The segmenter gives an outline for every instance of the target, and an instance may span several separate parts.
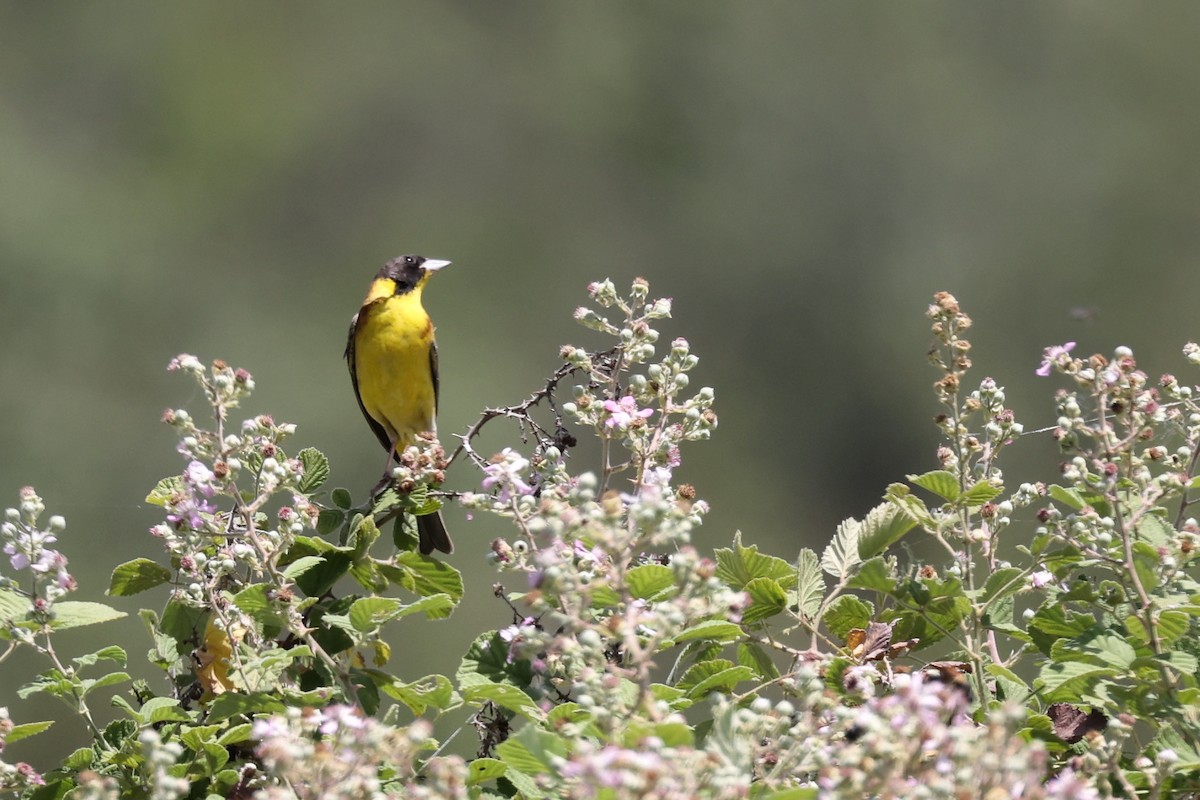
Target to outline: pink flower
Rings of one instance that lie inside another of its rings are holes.
[[[649,408],[639,409],[635,400],[632,396],[625,396],[618,401],[606,400],[603,407],[612,415],[606,420],[606,427],[615,427],[621,430],[625,430],[638,418],[645,419],[653,414],[654,410]]]
[[[1076,342],[1068,342],[1060,346],[1058,345],[1048,347],[1044,349],[1044,355],[1042,363],[1035,372],[1038,375],[1044,377],[1049,376],[1055,362],[1059,359],[1066,356],[1076,345]]]

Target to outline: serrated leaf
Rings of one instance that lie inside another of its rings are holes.
[[[833,539],[825,549],[821,561],[821,567],[829,574],[841,581],[848,579],[855,572],[858,565],[862,563],[858,548],[858,543],[863,523],[849,517],[839,525]]]
[[[422,556],[414,552],[398,553],[395,559],[396,566],[405,571],[405,575],[399,583],[385,569],[384,574],[399,585],[421,596],[426,596],[441,593],[447,594],[457,604],[462,598],[464,593],[462,575],[457,569],[444,562]]]
[[[1016,568],[1011,567],[1007,568],[1001,568],[989,575],[986,581],[979,601],[985,605],[997,600],[1014,594],[1026,586],[1023,570]]]
[[[462,697],[468,702],[489,702],[518,714],[534,722],[540,722],[545,719],[545,714],[525,692],[513,685],[498,683],[478,683],[462,687]]]
[[[1013,671],[999,664],[991,663],[986,666],[985,670],[994,677],[999,685],[1004,691],[1004,699],[1011,702],[1022,702],[1026,700],[1031,692],[1030,686]]]
[[[734,664],[726,659],[715,659],[696,664],[687,670],[677,683],[677,687],[685,691],[690,699],[700,699],[716,691],[728,692],[739,682],[753,679],[753,671],[748,667]]]
[[[1003,488],[988,481],[980,481],[969,488],[958,497],[959,503],[971,508],[977,508],[992,500],[1003,492]]]
[[[467,780],[467,786],[474,786],[503,776],[507,768],[505,763],[497,759],[484,757],[472,760],[467,766],[468,773]]]
[[[1077,490],[1057,485],[1051,485],[1047,487],[1047,495],[1051,498],[1077,511],[1083,510],[1088,504]]]
[[[1173,527],[1160,517],[1151,513],[1143,516],[1138,523],[1136,529],[1139,538],[1155,547],[1164,547],[1170,545],[1175,537],[1175,531]]]
[[[782,613],[787,606],[787,594],[775,579],[760,577],[749,581],[743,589],[749,596],[751,600],[750,606],[744,610],[741,621],[745,624],[753,624]]]
[[[669,567],[659,564],[644,564],[631,569],[627,574],[627,585],[631,594],[636,598],[646,600],[655,599],[658,595],[675,589],[674,573]]]
[[[1064,699],[1071,697],[1078,697],[1086,686],[1093,681],[1119,674],[1116,669],[1100,666],[1079,661],[1069,661],[1065,662],[1049,662],[1042,669],[1035,683],[1045,694],[1045,699],[1058,699],[1054,693],[1071,683],[1072,688],[1064,694]]]
[[[881,554],[916,527],[916,521],[900,511],[894,503],[885,502],[870,510],[861,524],[858,541],[858,552],[860,559],[864,561]]]
[[[516,734],[497,746],[496,755],[508,766],[528,775],[548,774],[553,772],[552,764],[567,753],[567,744],[564,739],[534,726],[525,726]]]
[[[150,559],[139,558],[123,563],[114,569],[107,592],[108,596],[131,596],[165,583],[171,579],[171,571]]]
[[[32,608],[32,602],[21,593],[0,588],[0,623],[8,623],[25,617]],[[4,636],[2,631],[3,625],[0,625],[0,636]]]
[[[737,647],[737,659],[739,664],[751,668],[755,673],[755,678],[761,681],[772,680],[778,677],[780,673],[777,666],[764,649],[756,643],[750,642],[742,642]]]
[[[938,496],[947,502],[953,502],[959,498],[962,493],[958,477],[946,470],[935,470],[919,475],[907,475],[906,478],[909,482]]]
[[[252,716],[258,714],[275,714],[284,712],[286,707],[275,694],[267,693],[257,693],[245,694],[237,692],[226,692],[216,696],[209,705],[207,719],[211,722],[220,722],[238,715]]]
[[[11,744],[26,738],[34,736],[50,728],[54,723],[54,721],[39,721],[41,722],[26,723],[15,725],[5,733],[5,744]]]
[[[865,602],[856,596],[847,594],[837,598],[823,614],[822,619],[834,639],[844,642],[849,631],[856,628],[865,629],[872,620],[874,612],[873,606]]]
[[[675,637],[673,641],[677,643],[696,640],[710,640],[720,642],[726,642],[734,640],[742,634],[742,630],[740,626],[728,620],[719,619],[717,620],[705,620],[692,624]]]
[[[172,497],[180,493],[183,489],[184,485],[182,476],[172,476],[159,481],[145,499],[145,502],[161,507],[165,507]]]
[[[368,633],[377,629],[395,616],[403,605],[400,601],[392,598],[374,597],[367,597],[356,600],[351,606],[348,616],[349,623],[357,632]]]
[[[308,569],[295,579],[295,583],[307,597],[320,597],[327,593],[337,581],[348,573],[353,563],[352,558],[347,553],[334,550],[321,554],[320,563]]]
[[[318,533],[323,536],[330,536],[341,527],[346,518],[345,512],[340,509],[334,508],[329,508],[320,510],[315,527]]]
[[[301,576],[310,570],[318,566],[322,563],[323,559],[317,556],[308,555],[298,558],[287,565],[283,571],[283,576],[290,581],[295,581]]]
[[[795,575],[794,568],[783,559],[759,553],[757,546],[743,547],[740,532],[735,533],[733,548],[719,548],[714,553],[717,563],[716,577],[734,590],[742,590],[750,580],[762,577],[775,579],[786,589],[794,587]]]
[[[369,597],[358,599],[352,604],[348,614],[349,623],[355,630],[365,633],[373,631],[389,621],[413,614],[423,612],[430,616],[445,617],[453,607],[453,602],[447,594],[437,594],[424,597],[411,604],[406,604],[391,598]]]
[[[95,752],[90,748],[79,748],[67,756],[63,763],[65,768],[72,770],[79,771],[89,768],[95,763]]]
[[[440,712],[461,704],[461,698],[455,691],[449,679],[442,675],[432,674],[412,682],[406,683],[394,680],[383,680],[380,684],[381,690],[390,697],[405,704],[414,715],[420,716],[430,707]],[[389,677],[381,672],[384,678]]]
[[[532,667],[529,661],[524,659],[510,659],[510,650],[509,643],[503,640],[497,631],[488,631],[478,635],[464,656],[456,673],[456,680],[460,686],[482,682],[496,683],[501,682],[508,683],[522,689],[530,685],[533,675]]]
[[[897,588],[897,578],[893,575],[888,563],[881,557],[877,556],[862,563],[854,576],[847,584],[849,588],[869,590],[891,595]]]
[[[298,458],[302,466],[302,474],[298,484],[299,491],[305,494],[310,494],[318,489],[328,479],[330,470],[328,458],[317,449],[310,447],[301,450],[298,454]]]
[[[186,721],[191,718],[187,711],[181,708],[178,700],[166,697],[154,697],[146,701],[138,711],[142,723],[152,725],[164,722],[177,721]]]
[[[809,618],[813,617],[819,609],[825,594],[826,587],[817,556],[811,549],[805,548],[800,551],[797,559],[796,576],[796,602],[799,613]]]
[[[63,630],[108,622],[126,617],[127,614],[104,604],[87,601],[61,601],[54,604],[55,616],[49,626],[55,630]]]
[[[1182,676],[1195,676],[1200,670],[1200,662],[1195,655],[1181,650],[1173,650],[1156,657],[1156,659],[1167,664]]]
[[[330,497],[334,506],[345,511],[353,508],[353,501],[351,493],[344,488],[339,487],[332,490]]]

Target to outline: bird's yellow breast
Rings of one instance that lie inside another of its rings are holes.
[[[355,368],[360,398],[368,414],[383,426],[392,440],[403,446],[412,442],[417,433],[435,430],[435,414],[436,400],[430,352],[434,339],[434,327],[421,302],[421,287],[402,295],[393,295],[394,283],[386,278],[374,282],[360,313],[366,315],[359,323],[355,335]]]

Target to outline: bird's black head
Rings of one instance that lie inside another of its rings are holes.
[[[377,278],[385,278],[394,282],[396,286],[396,294],[403,294],[423,284],[430,274],[448,265],[449,261],[428,259],[419,255],[404,255],[389,261],[380,271]]]

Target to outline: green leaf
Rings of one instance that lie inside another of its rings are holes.
[[[160,480],[145,499],[145,502],[161,507],[165,507],[172,497],[180,493],[184,486],[183,480],[182,476],[173,476]]]
[[[911,483],[941,497],[944,501],[953,502],[959,498],[961,491],[958,477],[949,471],[941,470],[937,470],[918,475],[907,475],[906,479]]]
[[[275,694],[267,693],[259,693],[245,694],[237,692],[225,692],[215,697],[209,706],[207,720],[216,723],[239,715],[252,716],[258,714],[275,714],[284,712],[286,707]]]
[[[331,550],[320,555],[320,563],[308,569],[295,580],[296,584],[307,597],[320,597],[327,593],[337,581],[347,574],[353,563],[352,558],[346,553],[335,550]]]
[[[567,755],[567,744],[564,739],[534,726],[527,725],[516,734],[497,746],[496,755],[508,766],[528,775],[549,774],[555,772],[552,764]]]
[[[110,645],[92,653],[78,656],[72,659],[72,663],[79,667],[91,666],[102,661],[111,661],[123,667],[128,663],[127,652],[118,645]]]
[[[545,714],[527,693],[514,686],[501,683],[485,683],[481,682],[462,686],[462,694],[465,701],[478,703],[491,702],[501,707],[514,712],[534,722],[540,722],[545,719]]]
[[[509,644],[502,639],[497,631],[488,631],[478,635],[464,656],[456,673],[457,682],[461,686],[479,683],[481,680],[494,683],[506,683],[523,689],[531,684],[533,675],[532,667],[529,661],[524,659],[509,660]]]
[[[1049,497],[1071,508],[1076,511],[1081,511],[1088,505],[1077,491],[1073,489],[1057,485],[1051,485],[1047,487],[1047,493]]]
[[[21,593],[0,588],[0,625],[0,629],[4,624],[24,618],[32,608],[32,602]]]
[[[503,762],[497,759],[484,757],[472,760],[467,766],[468,771],[467,786],[474,786],[503,776],[507,768]]]
[[[752,642],[742,642],[737,647],[737,658],[739,665],[748,667],[754,671],[756,679],[761,681],[772,680],[780,676],[779,669],[762,646]]]
[[[421,716],[429,707],[439,712],[461,704],[461,699],[454,690],[453,684],[444,675],[432,674],[412,682],[405,683],[392,679],[384,673],[379,673],[383,678],[380,687],[384,694],[406,705],[414,715]]]
[[[54,721],[43,721],[39,722],[26,723],[13,726],[5,735],[5,744],[11,744],[23,739],[31,737],[47,730],[54,724]]]
[[[797,559],[796,574],[796,603],[798,613],[811,619],[819,609],[825,593],[826,587],[817,556],[811,549],[805,548],[800,551]]]
[[[916,521],[910,517],[901,513],[895,504],[886,502],[874,507],[866,516],[859,531],[858,548],[859,557],[864,561],[882,554],[891,546],[916,527]]]
[[[716,577],[734,590],[742,590],[751,580],[762,577],[776,579],[785,589],[793,587],[796,578],[794,568],[783,559],[758,553],[758,546],[742,547],[740,531],[735,534],[733,548],[719,548],[714,552],[717,562]]]
[[[1195,676],[1200,670],[1200,662],[1195,655],[1181,650],[1173,650],[1155,658],[1167,664],[1182,676]]]
[[[1160,517],[1151,513],[1143,516],[1137,525],[1136,530],[1139,538],[1155,547],[1164,547],[1172,544],[1175,537],[1175,532],[1173,527]]]
[[[332,490],[330,497],[335,507],[344,510],[350,510],[353,506],[353,501],[351,493],[344,488],[339,487]]]
[[[833,602],[823,615],[822,619],[833,637],[840,642],[844,642],[850,630],[856,628],[865,629],[872,620],[874,613],[874,607],[853,595],[842,595]]]
[[[63,630],[108,622],[126,617],[127,614],[104,604],[87,601],[61,601],[54,604],[55,616],[49,626],[55,630]]]
[[[1004,489],[988,481],[980,481],[969,488],[959,496],[958,501],[970,508],[978,508],[1001,494]]]
[[[696,664],[687,670],[678,682],[677,686],[685,691],[690,699],[696,700],[715,692],[730,692],[737,683],[753,679],[755,673],[748,667],[734,664],[726,659],[715,659]]]
[[[316,556],[307,555],[296,559],[287,565],[283,572],[283,576],[290,581],[295,581],[301,576],[310,570],[322,564],[323,559]]]
[[[155,587],[169,581],[172,574],[170,570],[148,559],[139,558],[121,564],[113,571],[107,593],[111,596],[131,596]]]
[[[381,569],[388,578],[398,585],[421,596],[426,596],[441,593],[448,594],[456,604],[462,599],[464,593],[462,575],[458,570],[446,563],[420,555],[414,552],[403,552],[396,555],[396,572],[389,571],[381,565]]]
[[[138,711],[141,723],[152,725],[164,722],[179,721],[186,721],[190,719],[189,713],[180,707],[180,701],[174,698],[162,697],[149,698]]]
[[[644,564],[630,570],[627,575],[627,584],[631,594],[636,598],[646,600],[656,599],[659,594],[674,593],[675,587],[674,574],[670,567],[659,564]]]
[[[1045,699],[1055,701],[1060,699],[1068,701],[1079,698],[1090,685],[1102,678],[1118,675],[1118,670],[1078,661],[1049,662],[1043,667],[1034,685],[1043,690]]]
[[[862,523],[852,518],[848,518],[839,525],[834,537],[823,553],[820,566],[829,574],[841,581],[845,581],[856,572],[858,567],[862,562],[859,552],[858,544],[862,528]]]
[[[350,625],[358,632],[367,633],[374,631],[396,616],[403,605],[400,601],[392,598],[374,597],[365,597],[353,602],[348,615]]]
[[[336,508],[326,508],[319,512],[315,527],[318,533],[323,536],[330,536],[341,527],[346,518],[345,512]]]
[[[1014,594],[1025,586],[1024,570],[1010,567],[997,569],[986,580],[980,600],[982,604],[986,605],[998,599]]]
[[[446,616],[453,608],[453,602],[447,594],[437,594],[425,597],[411,604],[405,604],[392,598],[370,597],[358,599],[352,604],[348,614],[349,622],[355,630],[365,633],[374,631],[387,622],[416,613],[425,612],[432,617]]]
[[[1017,702],[1023,702],[1028,699],[1032,689],[1015,672],[999,664],[991,663],[984,667],[988,673],[995,677],[999,688],[1003,691],[1003,697],[1006,701]]]
[[[858,569],[855,575],[846,585],[850,588],[868,590],[888,594],[894,593],[897,588],[897,580],[892,570],[882,557],[878,556],[864,562]]]
[[[782,613],[787,606],[787,595],[777,580],[761,577],[750,581],[745,585],[744,590],[749,596],[752,604],[743,612],[742,619],[743,624],[753,624]]]
[[[1163,646],[1171,646],[1188,632],[1191,618],[1188,613],[1173,609],[1160,612],[1155,617],[1155,629]],[[1141,644],[1150,644],[1151,638],[1145,626],[1144,618],[1140,615],[1131,614],[1125,618],[1125,626],[1128,632]]]
[[[310,494],[317,490],[328,479],[330,471],[329,462],[326,456],[315,448],[309,447],[301,450],[298,455],[303,470],[298,485],[299,491],[304,494]]]
[[[893,483],[888,486],[885,495],[885,499],[896,507],[902,514],[910,519],[917,525],[932,529],[937,525],[925,502],[920,498],[913,494],[907,485],[899,483]]]
[[[720,642],[729,642],[739,637],[742,633],[741,627],[735,623],[722,619],[704,620],[693,624],[686,628],[672,640],[676,643],[695,640],[710,640]]]

